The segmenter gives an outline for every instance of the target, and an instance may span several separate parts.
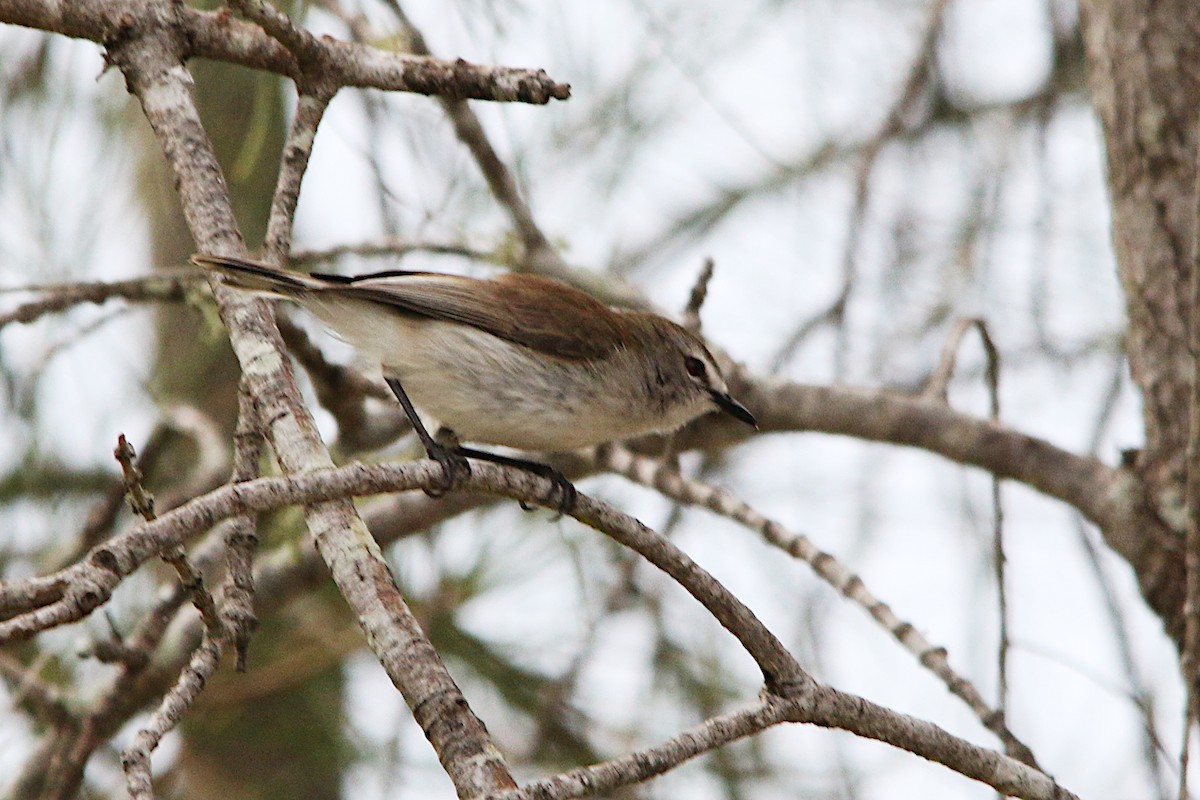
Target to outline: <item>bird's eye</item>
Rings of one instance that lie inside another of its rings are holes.
[[[684,365],[687,372],[690,376],[697,378],[701,378],[705,376],[706,370],[704,363],[700,360],[692,356],[687,356],[684,360]]]

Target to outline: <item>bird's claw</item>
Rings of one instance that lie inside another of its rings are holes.
[[[442,445],[438,445],[428,451],[428,456],[439,463],[442,469],[441,479],[436,486],[427,487],[423,490],[428,497],[439,498],[456,488],[472,474],[468,459],[462,454]]]
[[[532,465],[538,468],[530,470],[550,481],[552,486],[543,499],[544,505],[556,508],[558,517],[569,514],[573,509],[577,499],[578,493],[572,482],[560,471],[552,466],[539,464],[534,461]],[[534,508],[523,501],[519,501],[520,507],[525,511],[533,511]],[[559,502],[554,502],[556,495]]]

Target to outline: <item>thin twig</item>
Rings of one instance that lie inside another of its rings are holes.
[[[340,86],[331,76],[333,68],[320,41],[306,30],[294,26],[289,18],[265,0],[231,0],[231,5],[258,24],[292,53],[299,65],[295,81],[299,95],[296,111],[284,145],[264,243],[264,250],[270,260],[278,264],[286,263],[291,240],[294,216],[303,180],[316,138],[317,130],[329,103]]]
[[[592,795],[609,796],[615,789],[636,784],[666,772],[690,759],[724,745],[757,733],[788,720],[788,704],[775,696],[767,695],[752,706],[736,712],[709,719],[657,745],[597,764],[579,768],[529,783],[517,789],[502,794],[492,800],[553,800]]]
[[[164,698],[145,726],[138,731],[132,744],[122,752],[121,759],[126,777],[126,785],[131,798],[135,800],[153,800],[154,796],[151,778],[150,756],[162,738],[179,723],[215,671],[230,634],[223,628],[216,636],[207,630],[203,642],[193,653],[190,663],[181,673],[176,683]]]
[[[1011,645],[1009,626],[1010,617],[1007,590],[1007,562],[1004,541],[1004,510],[1001,493],[1002,478],[993,472],[990,476],[993,519],[992,535],[993,547],[992,557],[997,591],[998,636],[997,653],[998,686],[997,691],[997,709],[1002,716],[1007,715],[1009,682],[1009,672],[1008,668]],[[999,379],[1000,371],[999,353],[988,331],[986,324],[981,321],[977,326],[986,356],[986,384],[989,395],[989,418],[993,423],[1000,424]]]
[[[958,352],[965,334],[972,329],[977,330],[985,355],[985,383],[989,397],[989,421],[1000,425],[999,382],[1000,363],[999,354],[985,321],[978,318],[962,318],[957,321],[945,343],[937,369],[931,376],[923,392],[923,396],[947,403],[949,382],[953,376]],[[1001,477],[994,472],[991,476],[992,530],[992,561],[997,589],[998,637],[997,661],[998,677],[997,712],[1002,715],[1006,714],[1008,689],[1008,664],[1011,647],[1010,637],[1004,540],[1004,517],[1001,493]]]
[[[352,245],[348,244],[317,250],[307,250],[293,251],[289,261],[294,265],[306,265],[314,263],[327,263],[347,255],[369,258],[381,258],[400,259],[413,252],[458,256],[476,261],[504,265],[509,263],[497,247],[487,251],[460,244],[445,242],[422,242],[387,236],[383,240]]]
[[[984,321],[976,317],[964,317],[957,320],[949,333],[943,346],[938,365],[928,379],[921,395],[928,399],[935,399],[943,403],[947,402],[949,384],[954,375],[957,365],[957,357],[966,333],[973,329],[977,330],[987,359],[985,380],[990,390],[995,380],[994,370],[997,368],[995,363],[996,351]],[[998,414],[998,399],[990,394],[991,410],[992,415]]]
[[[1142,749],[1147,785],[1154,787],[1152,796],[1166,799],[1169,795],[1159,763],[1159,757],[1167,753],[1157,730],[1156,709],[1160,705],[1142,675],[1136,655],[1136,648],[1131,638],[1129,622],[1122,607],[1114,581],[1104,561],[1101,549],[1082,517],[1077,512],[1073,516],[1073,525],[1077,538],[1102,599],[1109,618],[1118,657],[1128,683],[1130,699],[1142,721],[1141,728]],[[1124,355],[1117,355],[1112,365],[1112,374],[1093,427],[1087,451],[1093,455],[1098,452],[1111,425],[1125,378],[1127,368]]]
[[[215,422],[206,414],[193,406],[182,404],[167,408],[162,419],[151,432],[138,458],[138,470],[153,473],[170,432],[186,436],[194,443],[197,457],[188,474],[156,499],[156,507],[169,509],[219,485],[226,479],[228,468],[225,446]],[[88,512],[83,527],[75,537],[72,547],[60,560],[60,564],[71,564],[111,533],[127,493],[123,481],[116,481]]]
[[[165,687],[152,673],[153,659],[171,623],[191,595],[177,583],[172,591],[161,597],[139,623],[133,633],[119,642],[120,654],[117,670],[97,694],[98,698],[77,726],[63,737],[59,745],[61,751],[60,766],[50,777],[50,789],[45,796],[65,799],[75,796],[91,754],[106,741],[110,740],[128,719]],[[205,570],[214,566],[219,554],[210,537],[197,548],[194,561],[198,569]],[[178,646],[191,649],[191,642],[200,640],[208,629],[201,620],[199,636],[181,638]]]
[[[207,628],[214,632],[220,631],[222,627],[213,597],[204,585],[203,577],[189,561],[181,544],[175,543],[163,548],[159,556],[175,569],[182,585],[191,595],[193,604],[201,614]],[[142,481],[142,472],[135,464],[136,452],[124,435],[120,433],[114,456],[121,465],[130,505],[134,512],[150,522],[156,518],[153,495],[146,490]]]
[[[264,248],[265,252],[279,263],[286,263],[292,235],[294,216],[300,193],[302,180],[310,159],[318,127],[332,97],[332,87],[318,89],[319,84],[314,83],[303,86],[297,102],[297,106],[282,153],[279,173],[273,198]]]
[[[29,323],[47,314],[61,312],[83,303],[102,304],[114,299],[124,299],[130,302],[180,302],[186,300],[190,291],[194,291],[199,282],[200,275],[193,271],[187,274],[157,274],[142,278],[111,282],[95,282],[15,287],[2,291],[9,292],[39,292],[47,294],[40,299],[28,302],[0,315],[0,329],[11,323]]]
[[[986,322],[978,318],[962,318],[957,321],[943,348],[939,365],[929,380],[923,394],[927,398],[935,398],[943,402],[948,401],[948,386],[955,370],[957,355],[964,335],[971,329],[977,330],[985,355],[985,383],[989,397],[989,420],[999,426],[1000,420],[999,385],[1000,362],[999,353],[990,335]],[[997,714],[1006,715],[1008,691],[1008,663],[1011,649],[1004,540],[1004,517],[1001,493],[1001,477],[994,472],[990,475],[992,514],[992,562],[997,590],[998,637],[997,656],[998,685]]]
[[[222,616],[231,628],[237,657],[236,670],[243,673],[246,669],[249,639],[257,624],[254,606],[253,556],[258,544],[254,517],[242,515],[234,518],[225,536],[227,555],[227,574],[222,599]],[[235,455],[231,481],[236,483],[251,480],[260,476],[260,461],[265,441],[257,420],[252,397],[244,381],[239,383],[239,408],[237,428],[235,434]]]
[[[936,676],[975,713],[982,724],[999,738],[1009,755],[1036,768],[1037,763],[1032,751],[1007,728],[1002,709],[992,708],[969,680],[959,674],[949,665],[946,648],[930,643],[913,624],[900,619],[888,605],[871,593],[862,580],[830,554],[821,550],[806,536],[790,532],[777,522],[765,517],[727,491],[685,478],[675,471],[652,459],[637,455],[622,447],[611,445],[597,452],[603,466],[642,485],[653,487],[677,502],[704,507],[754,530],[766,541],[808,564],[819,577],[869,614],[923,666]]]
[[[216,670],[227,644],[234,644],[237,656],[236,670],[245,672],[249,637],[257,622],[253,607],[252,554],[257,541],[252,515],[240,514],[230,519],[223,541],[226,550],[228,574],[221,602],[219,627],[206,626],[202,640],[151,718],[137,733],[132,744],[122,753],[122,762],[130,795],[137,800],[149,800],[154,797],[151,776],[151,755],[166,734],[177,726]],[[257,426],[257,415],[245,381],[240,383],[238,428],[235,437],[235,460],[232,482],[246,481],[258,476],[263,437]]]
[[[843,322],[857,281],[859,252],[863,239],[862,234],[869,203],[870,181],[880,154],[885,144],[903,131],[905,119],[920,98],[926,83],[948,0],[934,0],[928,14],[925,30],[900,91],[877,131],[861,148],[854,186],[854,200],[851,208],[841,266],[841,284],[837,294],[824,308],[805,321],[779,349],[772,360],[772,371],[780,371],[804,340],[816,330],[827,325],[833,325],[837,331],[835,354],[835,374],[842,376],[847,344]]]
[[[701,328],[701,322],[699,314],[701,308],[706,299],[709,285],[714,273],[715,261],[710,257],[705,259],[700,272],[695,283],[683,312],[682,324],[699,336]]]

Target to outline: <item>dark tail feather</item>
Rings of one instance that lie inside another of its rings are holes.
[[[238,288],[280,296],[289,297],[304,293],[314,288],[317,282],[307,276],[278,269],[262,263],[234,257],[200,253],[192,256],[191,261],[201,267],[219,272],[229,283]]]

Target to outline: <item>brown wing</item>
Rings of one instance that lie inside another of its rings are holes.
[[[483,280],[436,273],[380,273],[350,278],[329,278],[326,290],[382,303],[420,316],[467,324],[506,340],[545,353],[571,359],[599,358],[611,353],[615,345],[623,343],[617,314],[587,294],[559,281],[533,275],[509,274],[493,280]]]

